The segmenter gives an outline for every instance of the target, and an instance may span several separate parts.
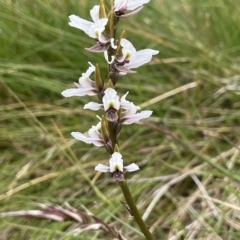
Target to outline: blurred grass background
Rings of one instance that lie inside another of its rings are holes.
[[[120,147],[126,164],[134,162],[140,165],[141,171],[133,174],[127,174],[130,188],[141,212],[157,240],[164,239],[240,239],[239,151],[240,142],[240,97],[240,5],[238,0],[198,0],[152,0],[141,12],[131,18],[121,20],[119,31],[126,29],[128,38],[138,50],[145,48],[152,48],[160,51],[150,64],[137,69],[138,73],[121,77],[116,89],[121,93],[129,92],[128,99],[148,110],[154,110],[152,117],[143,123],[123,127],[120,140]],[[94,64],[99,63],[104,77],[107,73],[106,64],[102,54],[89,53],[83,49],[94,44],[83,32],[68,26],[68,15],[75,14],[90,21],[89,9],[99,2],[70,0],[66,1],[52,0],[0,0],[0,164],[0,212],[37,208],[34,203],[52,203],[61,205],[66,201],[76,208],[80,210],[82,205],[106,222],[122,230],[127,239],[143,239],[138,233],[138,227],[119,201],[124,199],[118,186],[112,182],[108,174],[100,175],[92,169],[99,163],[108,163],[108,157],[104,149],[94,147],[73,139],[70,134],[73,131],[84,132],[97,123],[95,112],[83,111],[83,104],[96,100],[90,97],[76,98],[63,98],[60,93],[73,85],[88,67],[88,60]],[[40,220],[13,218],[0,219],[0,239],[110,239],[101,232],[86,232],[77,237],[67,232],[73,223],[57,223]],[[94,184],[95,188],[91,187],[90,181]]]

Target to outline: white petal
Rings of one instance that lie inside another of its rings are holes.
[[[108,61],[108,55],[107,51],[104,51],[104,56],[106,60],[108,63],[108,64],[112,64],[115,58],[114,56],[111,56],[111,61]]]
[[[129,68],[136,68],[142,65],[151,61],[153,55],[155,55],[159,53],[160,52],[155,50],[149,49],[145,49],[143,50],[137,51],[132,58],[131,58],[129,63],[124,65],[127,66]]]
[[[89,103],[84,105],[84,109],[92,109],[90,110],[96,111],[102,108],[103,106],[103,104],[95,103],[96,102],[91,102]]]
[[[126,96],[127,96],[129,92],[128,92],[122,96],[121,99],[122,102],[129,102],[126,100]]]
[[[140,169],[135,163],[133,163],[123,168],[127,171],[130,172],[136,171]]]
[[[110,168],[107,166],[102,164],[98,164],[95,168],[95,170],[102,172],[106,172],[110,171]]]
[[[97,92],[96,83],[89,78],[90,75],[95,71],[95,67],[90,63],[89,62],[90,66],[86,72],[87,73],[83,73],[81,77],[79,79],[79,84],[75,83],[77,87],[76,89],[68,89],[62,92],[62,95],[66,97],[77,96],[83,96],[87,95],[92,96],[97,94]]]
[[[99,32],[98,37],[99,42],[104,44],[106,47],[107,44],[110,40],[110,38],[103,34],[102,33],[101,31],[101,35]]]
[[[125,61],[123,60],[131,60],[132,56],[134,56],[136,52],[136,50],[132,44],[131,42],[126,39],[122,38],[120,43],[122,47],[122,54],[116,57],[117,61],[121,63]]]
[[[91,15],[93,21],[95,22],[99,20],[99,10],[100,6],[99,5],[95,5],[90,11],[90,15]]]
[[[136,0],[138,1],[134,0],[128,0],[127,6],[127,10],[133,10],[143,5],[144,4],[149,2],[151,0]]]
[[[128,0],[115,0],[114,3],[114,10],[116,11],[120,10],[127,5]]]
[[[111,96],[116,96],[117,94],[117,92],[112,88],[108,88],[105,90],[105,94]]]
[[[114,172],[114,171],[118,170],[122,172],[123,172],[123,164],[122,155],[120,153],[116,152],[115,151],[112,155],[112,156],[109,161],[110,165],[110,172]]]
[[[89,61],[90,66],[86,72],[87,73],[82,73],[82,75],[79,79],[79,82],[82,86],[87,87],[87,86],[90,87],[91,85],[91,88],[94,82],[90,79],[89,80],[89,76],[95,71],[95,66],[93,66]]]
[[[84,19],[81,18],[75,15],[70,15],[72,16],[69,16],[70,21],[69,24],[71,26],[79,29],[83,31],[87,34],[88,34],[89,28],[93,23]]]
[[[101,135],[102,136],[99,132],[99,130],[101,127],[101,122],[99,122],[96,126],[92,126],[90,130],[89,128],[88,135],[90,138],[101,139]]]
[[[117,49],[117,45],[114,45],[114,38],[111,38],[110,43],[111,41],[111,46],[113,49]]]
[[[88,35],[93,38],[99,38],[101,34],[105,29],[105,25],[107,24],[108,20],[108,18],[102,18],[95,22],[91,25],[89,27]]]
[[[79,132],[72,132],[71,135],[76,139],[84,142],[88,144],[93,144],[98,147],[102,146],[104,145],[104,141],[102,139],[96,138],[91,138]]]
[[[103,102],[104,110],[106,111],[110,108],[115,108],[113,109],[119,110],[120,106],[120,103],[119,98],[116,91],[115,90],[111,88],[107,88],[104,93],[104,96],[102,100]]]
[[[126,14],[121,15],[120,17],[123,18],[127,18],[132,16],[136,14],[142,10],[143,8],[143,6],[142,6],[138,8],[133,11],[130,12]]]
[[[121,122],[126,125],[127,125],[138,122],[143,119],[150,117],[152,115],[152,111],[146,110],[139,113],[134,114],[130,113],[130,112],[128,109],[127,111],[123,113],[123,118],[122,116]]]
[[[126,100],[126,95],[127,97],[128,91],[126,94],[122,96],[120,102],[122,103],[120,103],[122,108],[127,109],[132,109],[137,110],[141,108],[136,106],[133,104],[133,103]]]
[[[135,53],[136,51],[136,50],[132,43],[126,39],[122,38],[121,41],[121,46],[126,49],[132,53]]]
[[[86,143],[90,143],[89,140],[89,138],[85,135],[79,132],[72,132],[71,135],[76,139],[82,141]]]
[[[92,96],[97,94],[95,93],[93,88],[76,88],[74,89],[68,89],[62,92],[61,94],[65,97],[79,96],[83,96],[87,95]]]

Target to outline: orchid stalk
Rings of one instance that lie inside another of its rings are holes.
[[[123,125],[133,124],[151,116],[152,111],[148,110],[137,112],[141,109],[133,103],[126,100],[127,93],[122,96],[118,95],[116,89],[117,83],[122,76],[131,73],[136,73],[135,69],[148,62],[151,61],[153,55],[158,54],[157,50],[147,49],[137,51],[131,42],[125,38],[125,31],[122,32],[118,39],[116,36],[117,27],[121,19],[132,16],[137,13],[143,8],[143,4],[147,3],[151,0],[141,0],[137,1],[131,0],[119,0],[111,1],[111,10],[107,13],[104,0],[100,0],[100,4],[93,7],[90,12],[93,22],[83,19],[71,14],[69,25],[83,31],[90,37],[95,39],[96,45],[86,49],[91,52],[103,52],[104,57],[108,66],[108,76],[106,81],[103,80],[97,64],[95,68],[90,62],[90,66],[86,73],[82,74],[77,84],[75,89],[67,89],[61,93],[65,97],[90,95],[89,96],[97,95],[99,102],[90,102],[84,106],[84,109],[89,109],[95,111],[103,109],[105,113],[100,119],[99,123],[84,134],[79,132],[72,132],[73,137],[88,144],[92,144],[98,147],[105,147],[106,151],[110,154],[109,166],[99,163],[94,169],[101,172],[110,172],[114,181],[118,183],[122,190],[130,210],[147,240],[154,239],[140,215],[124,177],[124,171],[134,172],[140,168],[134,163],[124,167],[122,154],[119,152],[118,138]],[[95,71],[95,82],[88,77]]]

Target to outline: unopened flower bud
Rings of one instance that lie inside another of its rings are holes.
[[[120,123],[118,123],[115,129],[115,135],[117,139],[119,135],[122,128],[122,124]]]
[[[115,20],[115,16],[113,12],[114,11],[110,11],[108,14],[107,19],[108,17],[108,22],[105,28],[105,33],[109,35],[111,37],[115,36],[114,35]]]
[[[122,38],[126,38],[126,34],[124,29],[122,32],[123,33],[121,33],[118,41],[117,44],[116,56],[121,55],[122,55],[122,51],[121,40]]]
[[[106,8],[104,0],[100,0],[99,16],[99,18],[107,18],[107,15]]]
[[[112,144],[110,140],[109,142],[104,145],[105,148],[107,152],[111,155],[113,153]]]
[[[108,128],[108,124],[106,119],[104,115],[103,115],[101,119],[101,130],[102,136],[106,144],[108,142],[110,138],[109,137]]]
[[[114,90],[114,87],[113,83],[111,79],[109,79],[107,84],[107,88],[113,88]]]
[[[114,152],[120,152],[120,150],[118,146],[118,144],[115,144],[114,148]]]
[[[101,76],[100,69],[99,70],[99,66],[100,65],[96,64],[95,73],[95,80],[98,91],[101,92],[104,86],[104,82]]]

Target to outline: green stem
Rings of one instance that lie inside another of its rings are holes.
[[[152,235],[147,227],[145,223],[141,217],[133,199],[129,189],[126,181],[125,180],[118,183],[121,188],[125,197],[127,203],[131,211],[131,212],[140,228],[142,232],[146,238],[148,240],[154,240],[153,236]]]
[[[114,152],[114,148],[117,143],[118,143],[117,140],[115,132],[115,127],[116,129],[114,122],[108,121],[108,129],[110,140],[111,138],[113,152]]]

